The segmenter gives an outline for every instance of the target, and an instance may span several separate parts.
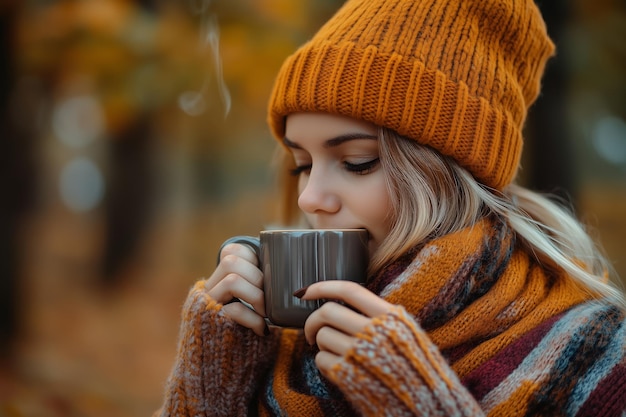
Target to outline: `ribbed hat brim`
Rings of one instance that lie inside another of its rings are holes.
[[[285,61],[276,82],[269,107],[269,124],[276,138],[284,138],[285,116],[295,112],[326,112],[354,117],[387,127],[424,145],[431,146],[443,154],[451,156],[462,166],[466,168],[482,183],[500,190],[514,178],[521,155],[522,143],[520,128],[523,120],[514,120],[510,112],[495,108],[484,98],[472,96],[464,83],[450,80],[443,72],[427,68],[420,60],[405,61],[401,55],[381,53],[374,45],[361,49],[349,42],[338,44],[319,42],[306,44]],[[522,108],[517,114],[526,114]]]

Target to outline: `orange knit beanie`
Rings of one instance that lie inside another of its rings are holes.
[[[387,127],[455,159],[481,182],[499,190],[512,181],[518,168],[522,145],[521,132],[528,108],[537,97],[545,64],[554,49],[539,11],[532,0],[348,0],[314,37],[286,60],[279,72],[269,104],[269,123],[274,135],[281,140],[284,135],[285,115],[296,112],[325,112],[349,116]]]

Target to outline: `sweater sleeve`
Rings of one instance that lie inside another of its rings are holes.
[[[340,389],[362,416],[480,416],[484,415],[476,401],[463,385],[423,330],[402,307],[397,306],[390,312],[375,319],[358,337],[355,345],[341,362],[332,369],[329,377]]]
[[[191,290],[184,305],[180,330],[177,355],[173,369],[167,381],[164,404],[154,416],[225,416],[246,415],[248,407],[253,399],[262,375],[271,365],[272,352],[277,349],[277,336],[259,337],[250,330],[236,323],[223,314],[222,305],[210,298],[204,289],[204,281],[199,281]]]

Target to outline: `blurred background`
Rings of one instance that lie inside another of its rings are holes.
[[[174,359],[181,306],[192,283],[213,271],[218,244],[232,234],[254,234],[273,219],[273,179],[268,168],[274,144],[265,123],[267,100],[274,77],[284,58],[306,39],[337,9],[342,0],[184,0],[0,0],[0,114],[2,202],[0,206],[0,416],[147,416],[161,404],[164,383]],[[530,114],[521,182],[536,189],[556,194],[570,203],[600,242],[622,278],[626,277],[626,14],[626,6],[622,0],[544,0],[539,3],[559,52],[547,68],[542,97]]]

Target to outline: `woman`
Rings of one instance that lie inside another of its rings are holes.
[[[521,131],[528,108],[538,95],[542,71],[554,48],[537,8],[531,0],[474,0],[452,1],[349,0],[310,41],[289,57],[279,72],[269,107],[269,124],[280,145],[286,224],[321,228],[366,228],[370,235],[370,275],[365,288],[349,282],[326,281],[295,292],[302,299],[331,299],[309,317],[303,331],[266,327],[261,276],[254,253],[244,245],[226,245],[215,273],[192,288],[184,309],[178,353],[160,415],[291,415],[446,416],[513,415],[622,416],[626,411],[625,306],[623,296],[606,278],[610,268],[575,218],[550,200],[515,184],[522,145]]]

